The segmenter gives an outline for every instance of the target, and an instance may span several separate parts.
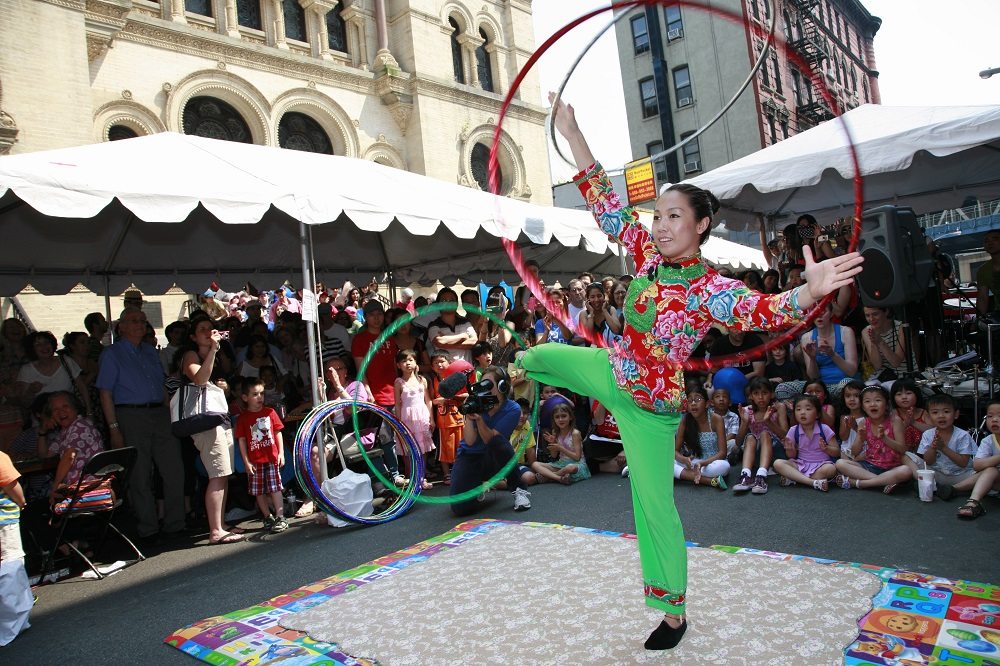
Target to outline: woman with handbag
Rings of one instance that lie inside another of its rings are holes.
[[[192,437],[209,478],[205,498],[205,507],[210,529],[209,544],[228,544],[243,540],[242,531],[225,525],[224,520],[226,494],[229,476],[233,473],[234,459],[234,442],[230,424],[215,426],[208,430],[194,433]],[[196,316],[190,321],[191,341],[181,357],[180,367],[183,377],[196,386],[219,390],[211,383],[217,371],[215,367],[216,355],[220,351],[221,337],[212,320],[205,316]]]

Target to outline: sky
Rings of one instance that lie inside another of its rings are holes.
[[[883,19],[874,44],[883,105],[963,105],[1000,104],[1000,73],[985,81],[978,76],[981,70],[1000,66],[1000,40],[996,35],[1000,20],[1000,0],[861,0],[870,13]],[[614,30],[610,28],[581,61],[564,92],[564,98],[576,108],[577,117],[598,159],[609,169],[620,167],[631,158]],[[608,11],[574,29],[552,47],[537,63],[542,93],[559,87],[579,53],[613,19]],[[606,0],[535,0],[532,4],[536,46],[540,46],[549,36],[576,17],[609,4]],[[566,182],[576,171],[557,157],[551,157],[553,182]]]

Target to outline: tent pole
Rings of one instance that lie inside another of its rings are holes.
[[[115,327],[111,325],[113,323],[111,310],[110,295],[110,275],[105,271],[104,278],[104,295],[106,318],[107,324],[112,337],[112,341],[114,341],[114,337]]]
[[[310,386],[313,406],[319,406],[324,400],[317,380],[321,377],[319,364],[317,358],[317,342],[318,318],[316,310],[317,303],[314,299],[311,304],[312,311],[304,314],[316,323],[306,326],[307,336],[307,348],[309,350]],[[315,282],[312,272],[313,260],[311,232],[304,223],[299,222],[299,231],[302,267],[302,279],[303,289],[314,290]],[[323,439],[319,442],[318,461],[319,473],[321,481],[326,481],[328,477],[325,456],[325,447]]]

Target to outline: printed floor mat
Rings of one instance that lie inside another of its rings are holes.
[[[881,589],[871,601],[873,608],[858,623],[860,637],[844,651],[842,663],[850,665],[945,664],[980,666],[1000,666],[1000,588],[990,585],[950,580],[888,568],[735,547],[711,546],[708,550],[737,555],[763,557],[776,562],[798,562],[857,569],[872,574],[882,581]],[[318,641],[303,632],[281,626],[297,623],[294,614],[311,609],[345,593],[385,579],[441,553],[449,552],[503,526],[513,525],[567,531],[575,534],[633,540],[629,534],[539,523],[514,523],[507,521],[475,520],[463,523],[447,533],[267,601],[253,607],[204,620],[175,631],[164,642],[207,663],[224,665],[255,664],[371,664],[375,662],[348,654],[338,644]]]

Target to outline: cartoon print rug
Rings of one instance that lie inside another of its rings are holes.
[[[164,642],[210,664],[339,664],[550,663],[658,663],[963,664],[1000,666],[996,657],[1000,630],[1000,588],[857,564],[725,546],[690,547],[689,631],[680,647],[669,653],[646,653],[640,644],[660,616],[642,604],[634,537],[625,534],[547,524],[476,520],[461,524],[449,532],[250,608],[203,620],[174,632]],[[362,612],[369,594],[414,606],[394,611],[395,621],[365,622]],[[532,584],[513,591],[525,598],[510,598],[501,585],[522,580]],[[741,586],[761,594],[735,596]]]

